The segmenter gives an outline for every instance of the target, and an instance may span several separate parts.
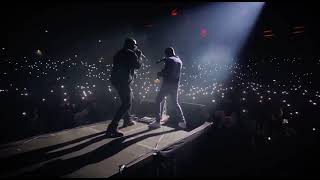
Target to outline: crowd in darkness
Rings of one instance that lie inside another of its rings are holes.
[[[209,119],[219,122],[219,127],[231,127],[236,124],[242,126],[249,131],[256,134],[262,134],[267,139],[273,139],[281,134],[288,136],[306,133],[314,133],[318,131],[319,126],[314,117],[319,111],[319,103],[320,94],[315,80],[318,72],[313,70],[320,65],[320,59],[306,59],[302,57],[285,58],[281,57],[267,57],[263,59],[251,59],[241,64],[236,59],[230,64],[222,64],[214,59],[210,61],[202,62],[196,60],[183,66],[179,95],[179,101],[206,105]],[[6,57],[1,60],[0,92],[1,100],[1,116],[2,124],[1,135],[3,142],[18,138],[22,138],[75,127],[81,125],[103,121],[112,119],[115,109],[120,103],[117,95],[109,81],[112,64],[108,64],[101,58],[88,62],[77,55],[69,58],[56,60],[45,58],[39,51],[36,56],[15,58]],[[138,111],[141,101],[154,100],[160,85],[154,82],[156,77],[153,68],[155,64],[149,60],[145,60],[142,67],[137,73],[137,77],[133,84],[135,106],[132,113]],[[1,53],[5,54],[7,49],[3,48]]]
[[[136,38],[139,47],[148,58],[143,58],[141,68],[136,71],[136,77],[132,83],[133,97],[131,114],[138,118],[154,116],[151,105],[155,100],[160,88],[162,79],[157,82],[157,73],[164,67],[164,63],[155,63],[160,59],[165,47],[172,45],[183,62],[178,93],[180,103],[187,121],[192,120],[191,124],[202,118],[213,123],[213,127],[200,149],[189,158],[190,169],[183,169],[183,177],[189,174],[228,175],[234,166],[233,173],[246,174],[263,173],[269,176],[272,168],[272,173],[279,175],[317,173],[318,169],[309,162],[318,162],[320,124],[318,118],[320,111],[320,85],[317,80],[320,75],[320,57],[317,45],[318,31],[313,15],[299,4],[288,7],[269,4],[250,36],[237,55],[221,52],[216,38],[224,40],[224,36],[219,37],[217,25],[211,29],[205,26],[213,21],[210,17],[201,25],[202,17],[198,19],[179,8],[168,9],[169,5],[156,7],[153,3],[141,7],[130,4],[124,8],[118,4],[92,5],[80,4],[71,4],[47,6],[32,4],[11,8],[4,6],[1,12],[3,16],[13,15],[7,19],[8,26],[2,29],[8,31],[8,36],[2,34],[5,40],[10,39],[8,45],[0,44],[0,145],[19,140],[24,140],[95,123],[106,122],[111,120],[120,104],[119,96],[110,81],[112,66],[112,57],[120,47],[126,37]],[[167,109],[170,119],[174,120],[174,115],[168,98]],[[217,46],[216,50],[205,48],[211,44]],[[230,39],[230,45],[235,45],[236,40]],[[221,50],[229,46],[221,44]],[[188,165],[184,159],[182,165]]]

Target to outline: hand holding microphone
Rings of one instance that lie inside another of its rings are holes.
[[[163,58],[157,61],[156,60],[156,64],[158,64],[166,60],[166,58]]]
[[[143,58],[147,59],[140,49],[138,49],[134,52],[140,57],[144,57]]]

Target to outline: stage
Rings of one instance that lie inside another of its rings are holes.
[[[204,128],[210,126],[212,123],[205,123],[201,126],[190,131],[185,131],[178,128],[169,127],[165,125],[158,129],[149,129],[147,124],[139,122],[133,126],[121,129],[126,136],[118,138],[107,138],[104,133],[110,121],[100,123],[83,126],[54,133],[50,134],[46,134],[23,140],[6,144],[0,146],[0,158],[2,163],[2,167],[0,173],[0,177],[41,176],[70,177],[76,177],[83,178],[87,177],[104,178],[113,176],[119,172],[121,166],[125,165],[128,167],[136,162],[140,161],[158,151],[188,137]]]

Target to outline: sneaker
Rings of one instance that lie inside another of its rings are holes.
[[[122,128],[129,127],[127,126],[132,126],[136,124],[135,121],[129,120],[131,121],[125,122],[124,121]]]
[[[156,121],[153,121],[153,122],[149,124],[149,128],[160,128],[161,127],[160,122]]]
[[[124,136],[124,133],[118,130],[107,130],[106,132],[106,136],[112,138],[120,137]]]
[[[178,126],[183,129],[187,129],[187,126],[185,122],[180,122],[179,121]]]

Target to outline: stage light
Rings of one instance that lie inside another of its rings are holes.
[[[202,39],[207,37],[207,35],[208,33],[206,28],[201,28],[200,32],[200,36]]]
[[[177,16],[178,12],[177,13],[177,8],[173,9],[171,12],[171,16]]]

